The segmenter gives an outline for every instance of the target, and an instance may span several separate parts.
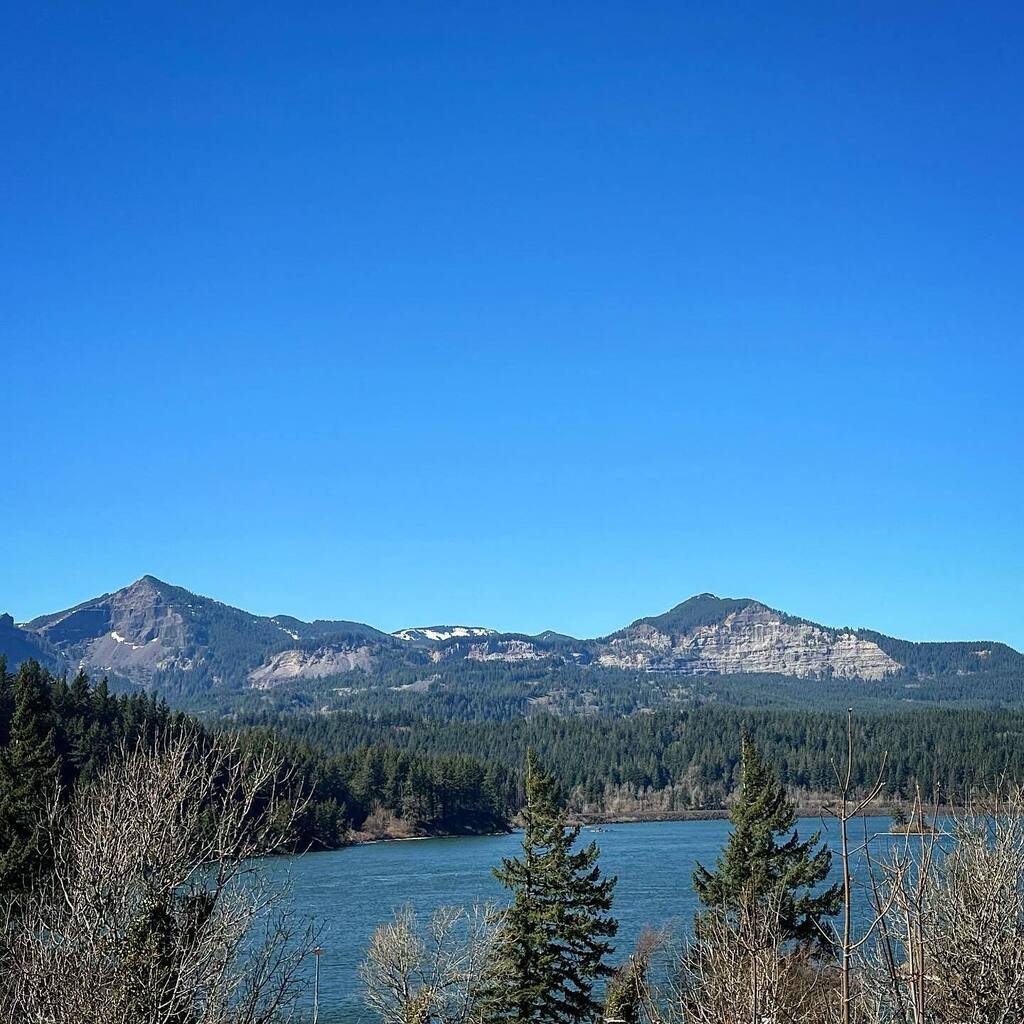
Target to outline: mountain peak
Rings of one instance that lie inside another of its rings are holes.
[[[691,597],[660,615],[644,617],[633,622],[630,627],[644,624],[653,626],[660,631],[670,633],[679,633],[686,632],[696,627],[718,624],[731,614],[754,605],[764,607],[761,603],[751,598],[721,598],[709,592],[705,592]]]
[[[111,598],[123,600],[133,600],[137,601],[154,600],[160,597],[166,598],[175,588],[154,576],[147,574],[122,587],[108,594],[104,594],[88,603],[96,603]]]
[[[124,588],[125,591],[154,591],[162,591],[170,589],[177,589],[164,581],[150,574],[145,574]]]

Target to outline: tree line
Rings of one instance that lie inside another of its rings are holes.
[[[661,793],[663,811],[723,807],[738,788],[741,770],[740,737],[748,735],[791,793],[824,794],[835,783],[830,760],[845,741],[846,715],[838,713],[701,705],[676,711],[617,718],[594,716],[583,718],[543,714],[507,721],[450,721],[407,714],[259,715],[248,720],[331,753],[372,745],[397,746],[419,754],[457,754],[494,763],[517,775],[530,747],[565,788],[571,806],[599,811],[612,796],[624,793],[637,800]],[[1005,777],[1024,778],[1024,712],[1013,710],[931,709],[861,715],[860,737],[851,772],[854,787],[868,787],[884,752],[888,759],[883,796],[904,800],[913,798],[917,785],[949,802],[962,802],[973,792]]]
[[[214,733],[151,694],[114,695],[104,678],[93,684],[83,671],[71,678],[55,676],[32,660],[10,673],[0,658],[0,888],[23,888],[29,876],[45,865],[47,855],[38,838],[41,817],[55,792],[67,798],[78,788],[90,786],[114,756],[164,737],[193,731],[202,743],[213,744]],[[327,754],[298,737],[279,738],[265,729],[241,729],[239,740],[245,750],[273,746],[279,750],[284,769],[304,793],[292,838],[297,848],[337,848],[381,813],[402,823],[408,830],[427,832],[497,831],[505,826],[516,788],[505,770],[457,752],[432,756],[382,743],[355,744],[341,753]]]

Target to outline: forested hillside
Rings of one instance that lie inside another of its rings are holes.
[[[163,732],[190,729],[237,732],[248,745],[274,743],[311,802],[297,822],[300,847],[332,848],[359,837],[492,831],[503,828],[522,800],[520,768],[531,747],[562,783],[574,811],[592,816],[645,817],[717,810],[727,805],[737,786],[741,738],[750,735],[792,793],[810,805],[833,784],[831,760],[844,750],[846,716],[834,710],[813,711],[692,702],[685,708],[644,713],[560,715],[538,706],[524,716],[513,697],[436,706],[441,713],[431,717],[414,710],[261,712],[233,718],[208,717],[205,727],[150,695],[115,696],[103,680],[93,685],[82,672],[69,681],[27,661],[14,675],[0,669],[0,849],[29,848],[29,819],[59,787],[65,794],[92,779],[114,753]],[[853,783],[862,789],[873,779],[884,754],[888,757],[884,796],[898,800],[911,799],[918,783],[928,796],[955,803],[1005,777],[1024,778],[1024,711],[926,708],[913,711],[871,711],[859,713]]]
[[[342,679],[304,680],[242,695],[210,692],[191,705],[195,710],[220,714],[317,711],[386,714],[394,712],[453,720],[493,719],[508,720],[548,712],[566,717],[623,716],[711,704],[787,709],[842,710],[852,705],[863,711],[901,710],[932,707],[1024,708],[1024,684],[1018,671],[1007,669],[969,675],[955,673],[921,678],[902,674],[863,686],[862,681],[828,678],[808,681],[774,673],[754,673],[701,677],[560,663],[550,664],[458,661],[425,668],[400,665],[374,674],[355,670]]]
[[[171,710],[153,695],[114,696],[104,679],[93,685],[81,671],[70,682],[28,660],[12,675],[0,657],[0,887],[16,884],[46,856],[33,841],[39,819],[53,798],[67,799],[77,787],[89,785],[108,762],[139,744],[152,744],[156,736],[192,730],[202,737],[210,734],[195,720]],[[516,794],[509,772],[455,752],[430,757],[399,744],[354,743],[329,754],[298,736],[279,737],[265,729],[246,729],[239,735],[243,746],[274,744],[283,758],[283,769],[310,800],[297,825],[296,843],[300,848],[341,846],[361,830],[372,829],[382,834],[493,831],[503,827]]]
[[[627,808],[665,813],[724,807],[738,785],[741,738],[749,735],[794,794],[812,797],[835,787],[831,761],[845,755],[846,715],[841,713],[703,706],[681,711],[613,718],[568,718],[546,715],[508,721],[447,721],[402,715],[268,716],[255,720],[325,751],[341,751],[371,744],[397,745],[414,752],[458,754],[494,761],[513,772],[531,747],[565,786],[576,808],[598,813]],[[970,792],[998,785],[1004,777],[1024,779],[1024,711],[936,710],[858,714],[853,782],[858,791],[870,787],[886,755],[885,795],[897,799],[911,799],[919,782],[926,797],[961,803]]]

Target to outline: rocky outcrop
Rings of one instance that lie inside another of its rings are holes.
[[[515,639],[495,641],[470,645],[466,655],[467,660],[482,661],[493,661],[516,662],[539,660],[550,656],[550,652],[538,649],[535,645],[527,641]]]
[[[312,651],[294,649],[281,652],[272,656],[266,663],[249,673],[249,684],[258,689],[269,689],[280,684],[300,679],[314,679],[346,673],[358,668],[369,672],[374,666],[373,649],[367,645],[355,646],[324,646]]]
[[[637,623],[606,641],[598,657],[599,664],[609,667],[678,672],[688,674],[774,673],[803,677],[828,675],[876,680],[899,670],[900,665],[874,642],[849,631],[831,629],[789,618],[754,601],[745,607],[728,613],[720,622],[696,625],[680,633],[665,632],[646,622]]]
[[[121,590],[48,617],[28,624],[57,651],[87,669],[116,672],[131,677],[147,677],[156,671],[173,667],[188,668],[191,662],[186,652],[190,645],[184,617],[167,599],[158,581],[148,576]]]
[[[19,627],[9,613],[0,614],[0,655],[6,660],[8,668],[12,668],[24,661],[34,659],[49,666],[54,660],[54,653],[44,639],[35,633]]]

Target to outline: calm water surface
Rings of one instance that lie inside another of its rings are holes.
[[[497,836],[380,843],[274,861],[272,871],[290,876],[295,909],[323,925],[320,1000],[320,1024],[350,1024],[371,1019],[363,1007],[357,968],[374,928],[402,906],[410,905],[425,917],[441,904],[468,905],[489,900],[503,900],[507,894],[491,875],[491,868],[520,850],[521,834]],[[684,930],[692,920],[698,905],[689,880],[697,862],[711,866],[728,837],[729,822],[720,820],[610,825],[600,834],[583,833],[583,840],[596,839],[602,849],[602,871],[619,876],[614,911],[621,925],[616,942],[619,955],[628,953],[644,925],[659,926],[674,922]],[[887,831],[888,819],[868,819],[869,833]],[[814,819],[799,823],[802,836],[822,827],[821,821]],[[835,824],[829,821],[825,837],[834,848],[837,841]]]

